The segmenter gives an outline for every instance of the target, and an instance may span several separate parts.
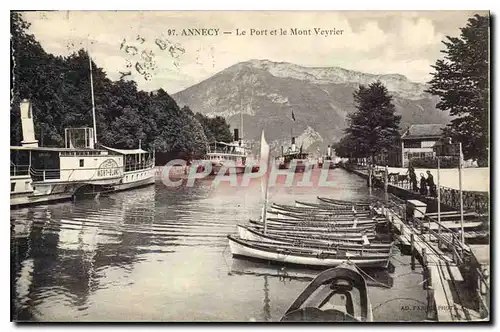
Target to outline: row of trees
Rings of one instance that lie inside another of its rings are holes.
[[[462,142],[464,157],[478,162],[479,166],[488,166],[489,127],[489,17],[476,15],[469,19],[466,27],[462,28],[460,37],[447,37],[447,41],[442,42],[447,48],[441,52],[445,54],[444,59],[437,60],[434,66],[433,78],[429,83],[428,92],[441,97],[436,107],[444,111],[449,111],[453,119],[443,132],[443,137],[450,137],[456,142]],[[342,157],[359,158],[373,157],[380,153],[385,153],[398,148],[399,128],[400,117],[395,114],[395,108],[386,88],[378,81],[366,87],[361,85],[354,95],[357,111],[349,115],[350,126],[345,129],[345,135],[335,146],[337,154]]]
[[[162,89],[152,92],[139,91],[134,81],[113,81],[109,79],[103,69],[92,62],[92,67],[95,96],[97,133],[99,143],[118,148],[136,148],[141,140],[143,148],[160,152],[168,152],[178,157],[189,159],[199,157],[205,153],[207,144],[215,140],[228,142],[232,140],[231,130],[223,117],[208,118],[201,114],[196,114],[186,106],[182,108]],[[45,146],[64,146],[64,128],[92,126],[92,111],[88,55],[83,49],[67,57],[57,56],[47,53],[33,35],[28,33],[29,25],[19,13],[11,13],[12,96],[11,111],[11,145],[18,145],[22,139],[22,134],[19,114],[19,101],[26,98],[32,100],[36,137]]]

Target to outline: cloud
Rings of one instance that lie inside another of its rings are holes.
[[[139,87],[148,90],[163,88],[170,92],[176,92],[200,81],[238,62],[254,59],[268,59],[274,61],[285,61],[308,66],[340,66],[348,69],[381,74],[388,73],[400,73],[415,81],[424,82],[429,79],[430,66],[440,57],[441,42],[448,31],[458,31],[459,27],[465,25],[470,12],[448,12],[442,16],[434,12],[297,12],[288,11],[280,12],[195,12],[130,12],[27,12],[23,14],[32,25],[30,30],[48,52],[64,55],[90,44],[91,53],[97,64],[103,67],[112,79],[120,78],[119,72],[133,69],[138,62],[150,76],[135,73],[130,77],[137,81]],[[181,36],[180,31],[189,28],[204,28],[219,29],[218,36]],[[326,31],[343,30],[341,35],[316,35],[314,28]],[[289,33],[292,28],[310,31],[307,35],[293,36]],[[267,30],[264,36],[249,36],[250,29]],[[236,29],[248,31],[246,36],[234,36]],[[143,54],[150,54],[153,59],[146,65]],[[127,52],[125,45],[136,48],[138,52]],[[155,41],[162,40],[166,49],[161,49]],[[286,36],[278,34],[282,30],[289,32]],[[232,35],[225,35],[222,31],[233,31]],[[271,31],[276,29],[278,35],[271,35]]]

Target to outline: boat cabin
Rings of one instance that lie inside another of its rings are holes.
[[[208,151],[206,155],[206,159],[215,162],[220,162],[229,160],[236,163],[240,163],[244,165],[246,163],[247,153],[246,149],[238,143],[233,143],[215,142],[208,147]]]
[[[11,168],[11,176],[29,175],[34,182],[111,182],[107,180],[118,179],[123,176],[123,158],[118,155],[112,155],[107,150],[101,149],[94,149],[93,128],[72,128],[65,130],[65,137],[66,147],[62,148],[54,147],[40,147],[36,145],[10,146]]]

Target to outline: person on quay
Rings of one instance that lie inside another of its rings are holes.
[[[434,182],[433,177],[430,171],[428,169],[427,172],[427,184],[429,188],[430,196],[435,197],[436,197],[436,186]]]
[[[418,191],[418,187],[416,175],[415,170],[413,167],[414,166],[409,166],[408,173],[411,185],[412,185],[412,190],[414,191]]]
[[[423,173],[420,173],[421,178],[420,179],[420,194],[424,196],[427,196],[427,179],[425,177]]]

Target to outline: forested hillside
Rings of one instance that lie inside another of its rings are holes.
[[[104,70],[92,61],[93,80],[95,97],[97,135],[100,144],[117,148],[137,148],[141,139],[143,149],[167,153],[188,159],[198,157],[204,154],[208,142],[215,139],[228,141],[232,139],[230,128],[223,118],[210,119],[200,114],[196,114],[186,106],[181,109],[166,91],[160,90],[153,92],[139,91],[134,81],[113,81],[108,78]],[[21,125],[19,115],[19,102],[23,99],[30,99],[32,103],[36,137],[43,146],[64,146],[64,127],[92,127],[92,105],[88,53],[82,49],[67,57],[55,56],[44,51],[41,45],[29,31],[29,23],[24,21],[20,13],[11,13],[11,59],[12,79],[11,102],[11,145],[19,145],[22,139]]]

